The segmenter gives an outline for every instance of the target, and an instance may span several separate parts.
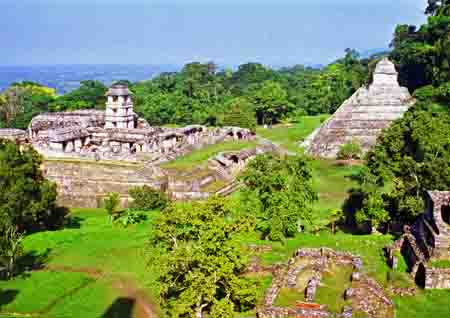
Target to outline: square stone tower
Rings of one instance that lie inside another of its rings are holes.
[[[105,128],[127,128],[131,129],[135,128],[135,122],[136,116],[133,110],[132,94],[127,85],[123,84],[115,84],[111,86],[106,94],[107,98],[105,118]]]

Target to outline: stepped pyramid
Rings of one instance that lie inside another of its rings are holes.
[[[395,120],[402,117],[403,114],[414,102],[407,88],[400,86],[398,82],[398,74],[393,63],[384,57],[377,65],[374,73],[373,82],[369,87],[362,87],[355,92],[353,96],[346,100],[334,114],[308,137],[301,145],[306,151],[309,154],[316,157],[335,158],[339,150],[342,145],[353,140],[360,143],[362,150],[366,153],[376,142],[376,140],[382,129],[386,128]]]

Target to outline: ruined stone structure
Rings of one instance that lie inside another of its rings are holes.
[[[230,140],[251,140],[256,137],[250,130],[237,127],[211,128],[195,125],[179,128],[152,127],[143,119],[138,117],[133,110],[133,96],[126,85],[115,84],[107,92],[106,111],[92,110],[82,110],[41,114],[33,118],[27,131],[12,129],[0,129],[0,138],[12,140],[33,146],[44,158],[44,171],[47,177],[57,183],[60,203],[67,206],[86,207],[98,207],[104,196],[109,192],[117,192],[121,195],[123,206],[127,205],[129,188],[136,186],[149,185],[159,189],[167,190],[171,184],[169,175],[158,165],[206,146]],[[202,192],[201,186],[198,190],[193,182],[193,186],[184,192],[191,192],[191,198],[202,198],[211,194]],[[205,181],[204,186],[220,177],[215,171],[213,177]],[[173,191],[175,197],[178,190],[174,186]]]
[[[334,115],[325,122],[306,139],[301,145],[311,155],[316,157],[335,158],[343,144],[350,142],[358,142],[364,152],[368,151],[375,143],[382,129],[386,128],[395,120],[401,118],[404,112],[413,104],[413,100],[408,92],[407,88],[401,87],[398,83],[398,74],[393,63],[385,58],[377,64],[374,74],[373,83],[368,87],[361,87],[336,111]]]
[[[131,93],[126,85],[116,84],[111,87],[106,94],[107,98],[106,110],[105,115],[106,115],[105,122],[105,128],[125,128],[134,129],[137,117],[133,110],[133,102],[131,97],[132,93]]]
[[[392,246],[387,248],[389,262],[393,267],[397,262],[397,256],[400,251],[408,266],[410,272],[418,284],[425,288],[432,289],[450,289],[450,269],[433,268],[429,261],[440,260],[450,260],[450,192],[442,191],[429,191],[427,195],[426,204],[426,211],[417,220],[411,228],[405,227],[405,234]]]
[[[207,145],[224,141],[228,139],[251,139],[255,136],[248,130],[235,127],[230,127],[211,129],[203,126],[195,125],[182,128],[170,128],[152,127],[143,119],[134,114],[132,94],[126,85],[115,84],[107,92],[106,111],[90,110],[81,110],[66,112],[45,113],[37,116],[32,120],[28,129],[29,143],[46,158],[74,158],[99,160],[144,161],[154,163],[159,163],[171,160]],[[4,135],[5,137],[18,139],[27,134],[21,131],[0,130],[0,138]]]
[[[363,273],[362,259],[349,253],[335,251],[328,248],[311,249],[304,248],[296,251],[294,255],[289,261],[287,266],[276,269],[273,274],[272,286],[266,292],[263,306],[257,312],[258,318],[274,318],[303,317],[307,318],[326,317],[352,317],[353,312],[363,312],[368,317],[385,318],[394,317],[394,307],[392,301],[386,297],[384,290],[377,282]],[[340,314],[330,312],[325,304],[315,303],[315,296],[318,288],[322,286],[322,275],[328,275],[332,266],[337,267],[347,267],[352,270],[351,280],[349,279],[349,287],[341,296],[351,300],[351,307],[345,306]],[[282,289],[287,288],[300,291],[304,290],[304,301],[300,300],[293,307],[280,307],[275,305],[278,296]]]

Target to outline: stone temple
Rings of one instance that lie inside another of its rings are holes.
[[[345,101],[335,113],[306,139],[301,145],[307,153],[315,157],[332,158],[336,157],[342,145],[349,142],[358,142],[361,146],[362,150],[366,152],[374,145],[382,129],[386,128],[395,120],[401,118],[403,114],[414,102],[407,88],[400,86],[398,82],[398,74],[393,63],[384,57],[377,65],[373,77],[373,83],[368,87],[362,87],[355,92],[349,99]]]

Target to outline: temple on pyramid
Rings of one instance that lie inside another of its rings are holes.
[[[373,77],[373,83],[368,87],[361,87],[347,100],[342,105],[334,114],[308,137],[301,145],[307,153],[315,157],[331,158],[335,158],[343,144],[354,141],[360,144],[363,152],[367,152],[371,147],[375,145],[377,138],[383,129],[389,127],[394,120],[401,118],[403,114],[414,102],[407,88],[400,86],[398,82],[398,74],[393,63],[384,57],[377,65]]]

